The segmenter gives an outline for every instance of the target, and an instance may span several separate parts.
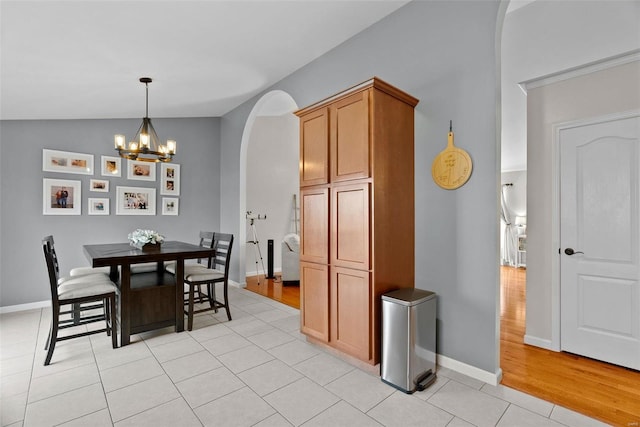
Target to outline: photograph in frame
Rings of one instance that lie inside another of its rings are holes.
[[[81,215],[81,181],[77,180],[66,180],[43,178],[43,215]]]
[[[178,196],[180,193],[180,165],[171,163],[161,163],[161,188],[160,193],[163,195],[171,195]]]
[[[116,215],[156,215],[156,188],[117,186],[116,189]]]
[[[78,174],[93,175],[94,167],[94,156],[90,154],[77,153],[46,149],[43,149],[43,171],[50,172],[71,173]]]
[[[91,179],[90,182],[90,191],[95,192],[109,192],[109,182],[108,180],[96,179]]]
[[[132,160],[127,160],[127,178],[133,180],[156,181],[156,163]]]
[[[175,198],[163,197],[162,200],[162,215],[179,215],[179,199]]]
[[[110,202],[109,198],[88,198],[88,215],[109,215],[110,207],[109,202]]]
[[[112,156],[106,156],[102,155],[101,158],[101,176],[108,176],[121,177],[122,173],[121,172],[121,158]]]

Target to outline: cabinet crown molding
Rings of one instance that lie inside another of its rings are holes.
[[[370,88],[374,88],[386,93],[404,102],[414,108],[418,104],[419,100],[407,93],[374,76],[374,77],[340,92],[330,96],[315,103],[294,112],[299,117],[319,108],[323,107],[339,98],[355,93],[366,90]]]

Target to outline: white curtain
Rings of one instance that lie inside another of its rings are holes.
[[[502,256],[503,264],[506,265],[516,266],[517,258],[517,232],[513,223],[511,214],[506,203],[505,192],[505,188],[507,188],[507,184],[503,184],[501,194],[501,219],[505,225],[502,249]]]

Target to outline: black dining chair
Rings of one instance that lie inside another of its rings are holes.
[[[45,346],[47,353],[44,364],[45,366],[49,365],[57,342],[84,336],[105,332],[112,337],[112,347],[117,349],[116,304],[117,287],[106,274],[96,273],[70,277],[59,277],[59,264],[52,236],[46,236],[42,241],[43,250],[47,266],[52,304],[52,318],[50,330]],[[58,337],[59,330],[88,324],[100,321],[105,321],[105,328]],[[63,311],[62,306],[71,306],[68,310]],[[96,313],[97,309],[101,309],[102,313]]]
[[[228,280],[230,259],[233,242],[233,235],[225,233],[212,233],[211,247],[215,249],[215,254],[207,260],[207,265],[202,264],[201,260],[196,264],[184,265],[184,283],[188,289],[185,293],[184,305],[188,307],[185,313],[188,317],[187,328],[190,332],[193,327],[193,315],[199,313],[212,310],[216,311],[221,308],[225,308],[228,320],[232,320],[230,312],[228,297]],[[216,283],[223,283],[223,290],[224,302],[217,300],[215,289]],[[209,307],[194,310],[195,296],[197,292],[200,302],[209,302]],[[175,276],[176,270],[175,263],[165,269]],[[208,239],[203,240],[203,232],[200,232],[200,246],[206,245],[209,241]],[[202,285],[206,285],[206,295],[202,289]]]
[[[94,277],[99,277],[108,276],[110,272],[109,267],[99,267],[95,268],[91,267],[75,267],[70,270],[69,276],[76,277],[80,276],[97,275]],[[55,260],[56,267],[59,275],[59,269],[53,236],[49,235],[44,238],[49,246]],[[70,278],[68,277],[62,277],[59,279],[60,283],[59,284]]]

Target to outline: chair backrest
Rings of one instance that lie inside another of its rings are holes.
[[[232,248],[234,238],[233,234],[221,233],[215,233],[214,240],[215,256],[214,256],[211,267],[220,271],[224,271],[224,277],[225,281],[228,280],[229,267]]]
[[[44,255],[45,257],[50,285],[50,289],[52,298],[52,303],[58,304],[58,292],[57,287],[59,276],[59,268],[58,259],[55,251],[53,237],[50,235],[43,238],[42,243]]]
[[[205,248],[210,249],[214,247],[215,241],[214,237],[215,233],[207,231],[200,231],[199,236],[199,246]],[[212,257],[209,257],[207,263],[207,267],[211,269],[212,261]],[[197,261],[199,264],[203,260],[199,258]]]

